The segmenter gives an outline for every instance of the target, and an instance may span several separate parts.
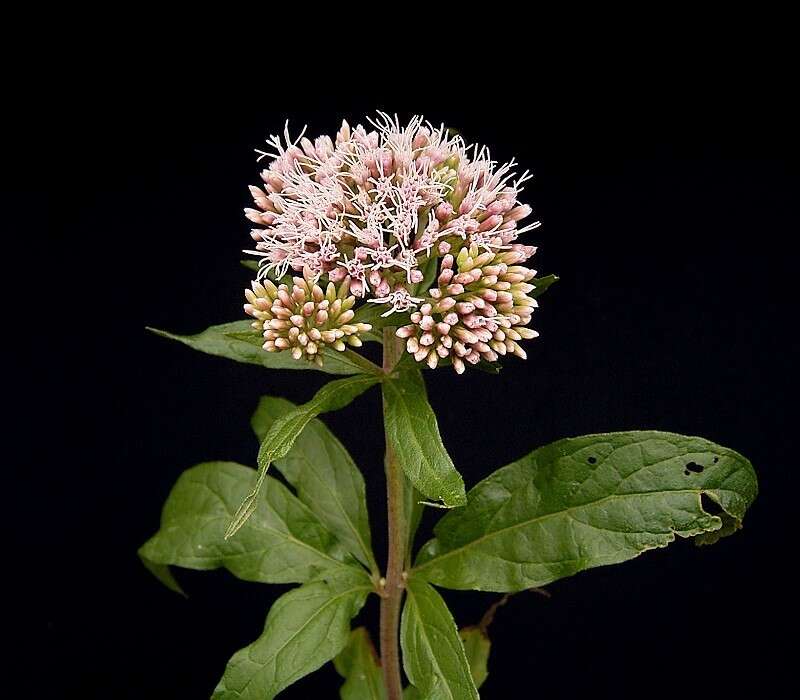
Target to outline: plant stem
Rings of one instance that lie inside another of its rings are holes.
[[[403,569],[405,564],[407,539],[407,515],[404,511],[404,473],[396,455],[390,446],[387,434],[386,441],[385,467],[387,486],[388,543],[388,556],[384,590],[380,611],[380,644],[382,671],[388,700],[402,700],[402,681],[400,669],[399,634],[399,623],[405,582]],[[383,372],[390,373],[402,355],[403,347],[402,340],[396,337],[394,328],[384,328]]]

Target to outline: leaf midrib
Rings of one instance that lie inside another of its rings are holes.
[[[412,568],[411,572],[418,572],[450,556],[507,532],[555,517],[569,515],[580,508],[594,507],[607,501],[619,498],[626,498],[638,496],[644,496],[689,493],[699,496],[710,490],[717,491],[731,491],[727,489],[677,489],[673,490],[644,492],[620,494],[611,494],[595,501],[568,507],[561,510],[545,514],[489,532],[454,549],[448,551]]]

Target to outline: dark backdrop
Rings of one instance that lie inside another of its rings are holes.
[[[500,160],[514,156],[537,176],[524,195],[545,225],[526,239],[539,246],[535,267],[563,279],[544,296],[534,320],[542,338],[527,344],[528,361],[509,360],[500,375],[425,373],[445,443],[468,485],[533,448],[564,436],[629,428],[655,428],[705,436],[748,455],[759,472],[762,492],[739,534],[703,550],[683,541],[620,566],[596,569],[548,586],[551,599],[521,593],[497,613],[485,697],[637,697],[655,690],[690,697],[731,696],[753,682],[766,694],[786,669],[788,643],[777,642],[795,608],[780,574],[793,548],[790,493],[796,486],[792,407],[796,348],[788,332],[795,323],[793,238],[797,233],[797,149],[781,81],[766,75],[746,85],[718,68],[618,81],[601,73],[547,94],[513,80],[478,84],[460,91],[416,89],[404,96],[388,89],[373,96],[325,82],[311,95],[285,93],[274,83],[291,77],[248,68],[237,86],[193,75],[176,65],[110,76],[76,71],[48,149],[63,167],[36,169],[52,215],[58,275],[40,280],[39,315],[60,291],[68,307],[51,320],[62,336],[47,365],[58,375],[48,402],[68,434],[59,458],[44,471],[53,507],[39,522],[55,555],[33,644],[55,662],[44,673],[58,691],[86,698],[199,698],[209,696],[231,654],[257,637],[271,602],[289,587],[243,583],[222,572],[177,572],[190,597],[186,600],[161,587],[138,562],[135,549],[157,529],[160,507],[181,471],[200,461],[223,458],[253,464],[257,447],[247,421],[260,395],[270,393],[303,402],[327,379],[314,372],[270,372],[199,354],[144,332],[145,324],[186,333],[239,317],[248,272],[238,265],[250,228],[240,213],[259,171],[253,151],[288,118],[314,135],[334,132],[343,116],[354,123],[376,108],[424,115],[459,128],[468,140],[490,144]],[[347,409],[324,417],[365,471],[377,556],[385,552],[381,428],[378,395],[373,389]],[[339,679],[330,665],[283,693],[286,698],[335,697]],[[496,595],[447,592],[458,624],[475,624]],[[377,605],[373,598],[358,619],[375,629]]]

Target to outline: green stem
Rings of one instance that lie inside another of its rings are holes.
[[[407,541],[407,525],[404,500],[404,473],[396,455],[389,444],[387,435],[386,444],[385,468],[387,484],[388,544],[388,561],[380,613],[380,640],[382,671],[388,700],[402,700],[402,681],[400,668],[399,627],[401,608],[405,584],[404,575]],[[384,328],[383,372],[390,373],[402,355],[403,347],[402,341],[394,335],[395,328]]]

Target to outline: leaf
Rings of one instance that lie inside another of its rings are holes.
[[[281,596],[270,609],[263,633],[255,642],[235,654],[228,663],[223,676],[213,695],[213,700],[270,700],[289,685],[319,668],[342,651],[348,641],[350,633],[350,621],[359,611],[373,588],[366,573],[350,570],[319,578]]]
[[[407,596],[401,619],[401,640],[404,668],[407,676],[420,695],[427,700],[465,700],[479,697],[471,675],[464,649],[452,617],[440,595],[424,580],[409,578],[406,589]]]
[[[423,515],[423,505],[420,492],[412,485],[408,479],[404,477],[403,482],[403,517],[405,522],[406,538],[406,557],[407,559],[405,568],[409,568],[411,561],[411,556],[414,550],[414,546],[415,537]]]
[[[169,589],[186,597],[186,593],[175,578],[168,565],[154,562],[147,558],[143,553],[141,548],[138,553],[141,561],[148,570],[163,584]]]
[[[299,498],[360,562],[374,572],[378,571],[371,545],[371,538],[363,477],[345,448],[320,420],[312,419],[305,426],[286,455],[275,461],[275,465],[295,489]],[[275,421],[298,407],[283,398],[262,397],[250,422],[260,441],[264,440]]]
[[[410,312],[397,312],[393,313],[388,316],[383,316],[389,307],[385,304],[379,304],[367,302],[356,309],[354,317],[350,323],[356,323],[360,322],[372,324],[372,332],[378,341],[382,343],[382,338],[380,334],[381,329],[386,326],[401,326],[410,323]]]
[[[262,442],[258,456],[258,476],[254,488],[246,497],[237,511],[225,535],[227,539],[235,534],[253,513],[256,508],[258,495],[270,464],[286,455],[308,422],[321,413],[337,410],[347,405],[355,398],[381,379],[378,375],[361,375],[332,381],[321,388],[310,401],[285,414],[273,424]]]
[[[442,501],[445,507],[463,506],[466,502],[464,484],[442,442],[435,415],[427,400],[424,381],[418,370],[412,369],[395,372],[384,380],[383,391],[384,420],[387,439],[398,457],[409,480],[425,496],[435,501]]]
[[[168,565],[200,570],[208,570],[223,567],[241,579],[271,583],[305,582],[327,569],[344,567],[345,556],[338,542],[309,509],[300,502],[288,489],[275,479],[267,478],[263,490],[265,504],[243,529],[236,541],[225,541],[225,528],[242,499],[252,488],[256,478],[256,470],[231,462],[209,462],[192,467],[182,474],[171,491],[163,510],[160,531],[140,548],[140,555],[153,573],[172,588]]]
[[[528,295],[534,298],[537,298],[545,292],[551,285],[560,280],[558,276],[551,274],[544,277],[532,279],[530,283],[534,285],[534,289]]]
[[[623,562],[653,548],[665,547],[678,536],[686,537],[723,532],[723,518],[706,510],[704,497],[721,507],[729,532],[741,525],[742,518],[757,494],[757,482],[751,464],[738,453],[700,438],[653,431],[609,433],[562,440],[536,450],[516,462],[498,470],[470,491],[467,508],[446,515],[435,527],[436,536],[421,551],[413,574],[448,588],[505,592],[540,586],[592,567]]]
[[[432,255],[425,260],[422,265],[423,278],[422,281],[412,287],[410,291],[411,296],[420,296],[426,292],[431,286],[437,274],[438,260],[438,256]]]
[[[363,626],[351,631],[347,645],[344,649],[334,660],[335,668],[346,681],[340,689],[340,700],[386,700],[386,695],[380,661],[370,638],[369,633]]]
[[[481,628],[476,626],[472,626],[459,629],[459,635],[462,641],[470,670],[476,688],[480,688],[488,676],[488,671],[487,667],[491,646],[491,642],[489,638]]]
[[[244,320],[209,327],[200,333],[192,335],[180,335],[149,327],[147,329],[159,336],[180,342],[198,351],[248,364],[259,365],[270,369],[317,370],[336,375],[350,375],[364,373],[366,368],[351,356],[361,357],[352,352],[338,352],[327,347],[322,350],[324,364],[321,368],[314,363],[303,360],[296,360],[287,352],[268,352],[263,350],[248,320]]]

